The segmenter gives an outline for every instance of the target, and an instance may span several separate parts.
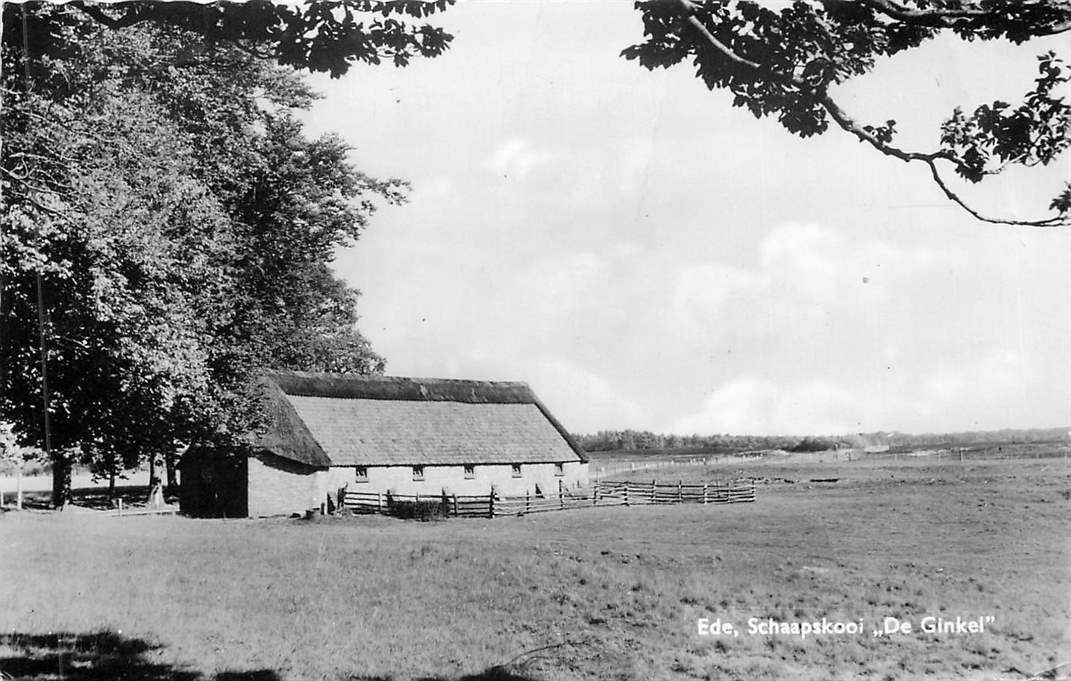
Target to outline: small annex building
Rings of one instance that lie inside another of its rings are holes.
[[[265,373],[263,380],[269,424],[244,455],[193,446],[180,461],[180,508],[183,514],[206,517],[253,517],[299,513],[320,508],[341,489],[402,494],[489,494],[492,488],[501,495],[557,494],[560,486],[570,489],[588,484],[588,463],[584,451],[524,383],[350,375],[279,371]]]

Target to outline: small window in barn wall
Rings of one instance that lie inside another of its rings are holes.
[[[413,481],[420,481],[424,480],[424,466],[412,466],[412,477]]]
[[[464,479],[475,479],[476,475],[475,474],[475,465],[464,465]]]
[[[555,475],[560,477],[564,475],[563,463],[555,463]]]
[[[355,467],[355,478],[356,482],[361,483],[368,482],[368,473],[366,467]]]
[[[512,464],[512,477],[517,478],[522,477],[522,473],[521,464]]]

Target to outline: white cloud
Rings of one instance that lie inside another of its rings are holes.
[[[936,411],[935,407],[939,405],[949,405],[961,397],[967,387],[967,383],[962,375],[957,371],[945,369],[921,381],[918,404],[923,407],[930,405],[926,411],[932,414]]]
[[[748,343],[758,344],[770,350],[788,343],[797,346],[830,343],[832,334],[847,337],[857,336],[861,326],[875,330],[887,326],[905,312],[902,293],[927,270],[931,270],[940,262],[925,250],[908,251],[880,241],[851,242],[834,230],[811,224],[785,224],[770,231],[759,244],[757,264],[753,269],[714,263],[677,266],[666,311],[673,325],[691,339],[713,341],[730,331],[742,334]]]
[[[570,314],[591,297],[590,291],[605,274],[606,267],[602,257],[593,253],[572,253],[542,259],[516,274],[516,288],[507,290],[512,314],[516,316],[518,324],[528,324],[535,328],[548,329],[556,327],[562,318]]]
[[[665,309],[669,326],[684,337],[696,340],[710,337],[722,323],[724,307],[733,299],[742,297],[749,291],[766,285],[767,279],[763,274],[725,265],[704,264],[700,265],[689,265],[678,268],[671,279],[668,305]]]
[[[652,166],[656,153],[653,138],[631,138],[626,141],[623,151],[618,149],[616,175],[617,184],[616,189],[623,195],[631,194],[641,190],[648,184],[652,171]]]
[[[806,275],[812,278],[816,275],[826,276],[840,272],[844,264],[841,257],[844,246],[842,240],[832,230],[812,224],[787,224],[778,227],[769,232],[762,243],[760,251],[760,264],[763,270]]]
[[[525,179],[535,169],[548,163],[554,159],[554,154],[545,149],[537,148],[528,140],[520,138],[513,138],[499,145],[484,166],[500,177],[519,180]]]
[[[899,247],[878,239],[853,239],[818,225],[788,224],[772,229],[762,240],[755,269],[713,264],[681,267],[676,272],[669,309],[683,340],[699,347],[725,347],[725,371],[710,371],[715,388],[692,413],[669,422],[679,432],[828,433],[894,427],[911,431],[977,427],[978,423],[1030,422],[1026,409],[1007,403],[1030,404],[1032,391],[1046,392],[1044,377],[1023,353],[1006,345],[1009,333],[993,333],[994,321],[972,315],[970,305],[991,302],[970,295],[971,279],[947,276],[946,272],[977,271],[959,253],[939,254],[925,247]]]
[[[543,259],[533,264],[518,275],[518,282],[523,291],[534,298],[549,299],[558,304],[568,304],[569,300],[575,298],[601,274],[604,268],[603,260],[599,255],[592,253],[566,253]]]
[[[441,202],[456,194],[458,190],[455,181],[447,176],[435,176],[414,184],[411,200],[415,201],[431,203]]]
[[[592,432],[602,429],[621,427],[643,428],[649,426],[649,419],[644,410],[638,403],[626,397],[607,379],[561,358],[545,358],[535,363],[529,383],[549,409],[561,419],[565,427],[573,432]]]
[[[1028,378],[1030,368],[1025,358],[1021,353],[1010,350],[1002,350],[985,358],[982,362],[980,369],[980,377],[988,385],[1006,390],[1015,389],[1023,384],[1024,378]]]
[[[1023,426],[1038,426],[1055,423],[1031,420],[1029,395],[1042,386],[1037,373],[1030,370],[1023,357],[1014,353],[1000,352],[974,361],[952,363],[944,361],[937,367],[910,380],[898,378],[880,386],[864,381],[833,381],[818,379],[797,382],[751,377],[736,378],[711,391],[696,411],[669,423],[668,430],[679,433],[838,434],[891,428],[916,432],[942,430],[948,431],[977,429],[982,423],[991,427],[1005,427],[1010,417]],[[1019,404],[1009,409],[1007,402],[1010,397]]]
[[[723,432],[761,434],[772,433],[797,434],[849,432],[858,428],[851,418],[856,402],[849,390],[827,382],[819,381],[783,386],[769,380],[750,378],[741,378],[729,382],[709,394],[698,411],[675,421],[669,428],[672,432],[710,434]]]

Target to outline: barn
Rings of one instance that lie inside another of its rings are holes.
[[[274,371],[265,374],[262,381],[267,405],[268,426],[243,453],[192,446],[180,461],[180,508],[186,515],[214,517],[252,517],[298,513],[321,507],[341,489],[400,494],[489,494],[493,489],[501,495],[547,494],[588,484],[588,460],[583,450],[524,383]]]

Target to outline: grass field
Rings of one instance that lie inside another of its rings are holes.
[[[319,520],[205,521],[165,517],[131,518],[8,512],[0,518],[0,671],[14,678],[258,681],[281,679],[689,679],[1017,679],[1071,660],[1071,466],[1059,459],[986,462],[860,462],[820,465],[758,464],[681,468],[671,477],[698,480],[748,475],[760,478],[757,503],[736,505],[599,508],[520,518],[419,523],[376,517]],[[870,635],[885,615],[918,622],[924,616],[995,617],[985,633]],[[746,634],[747,619],[864,621],[864,634],[799,637]],[[698,618],[723,619],[746,631],[738,637],[697,635]]]

